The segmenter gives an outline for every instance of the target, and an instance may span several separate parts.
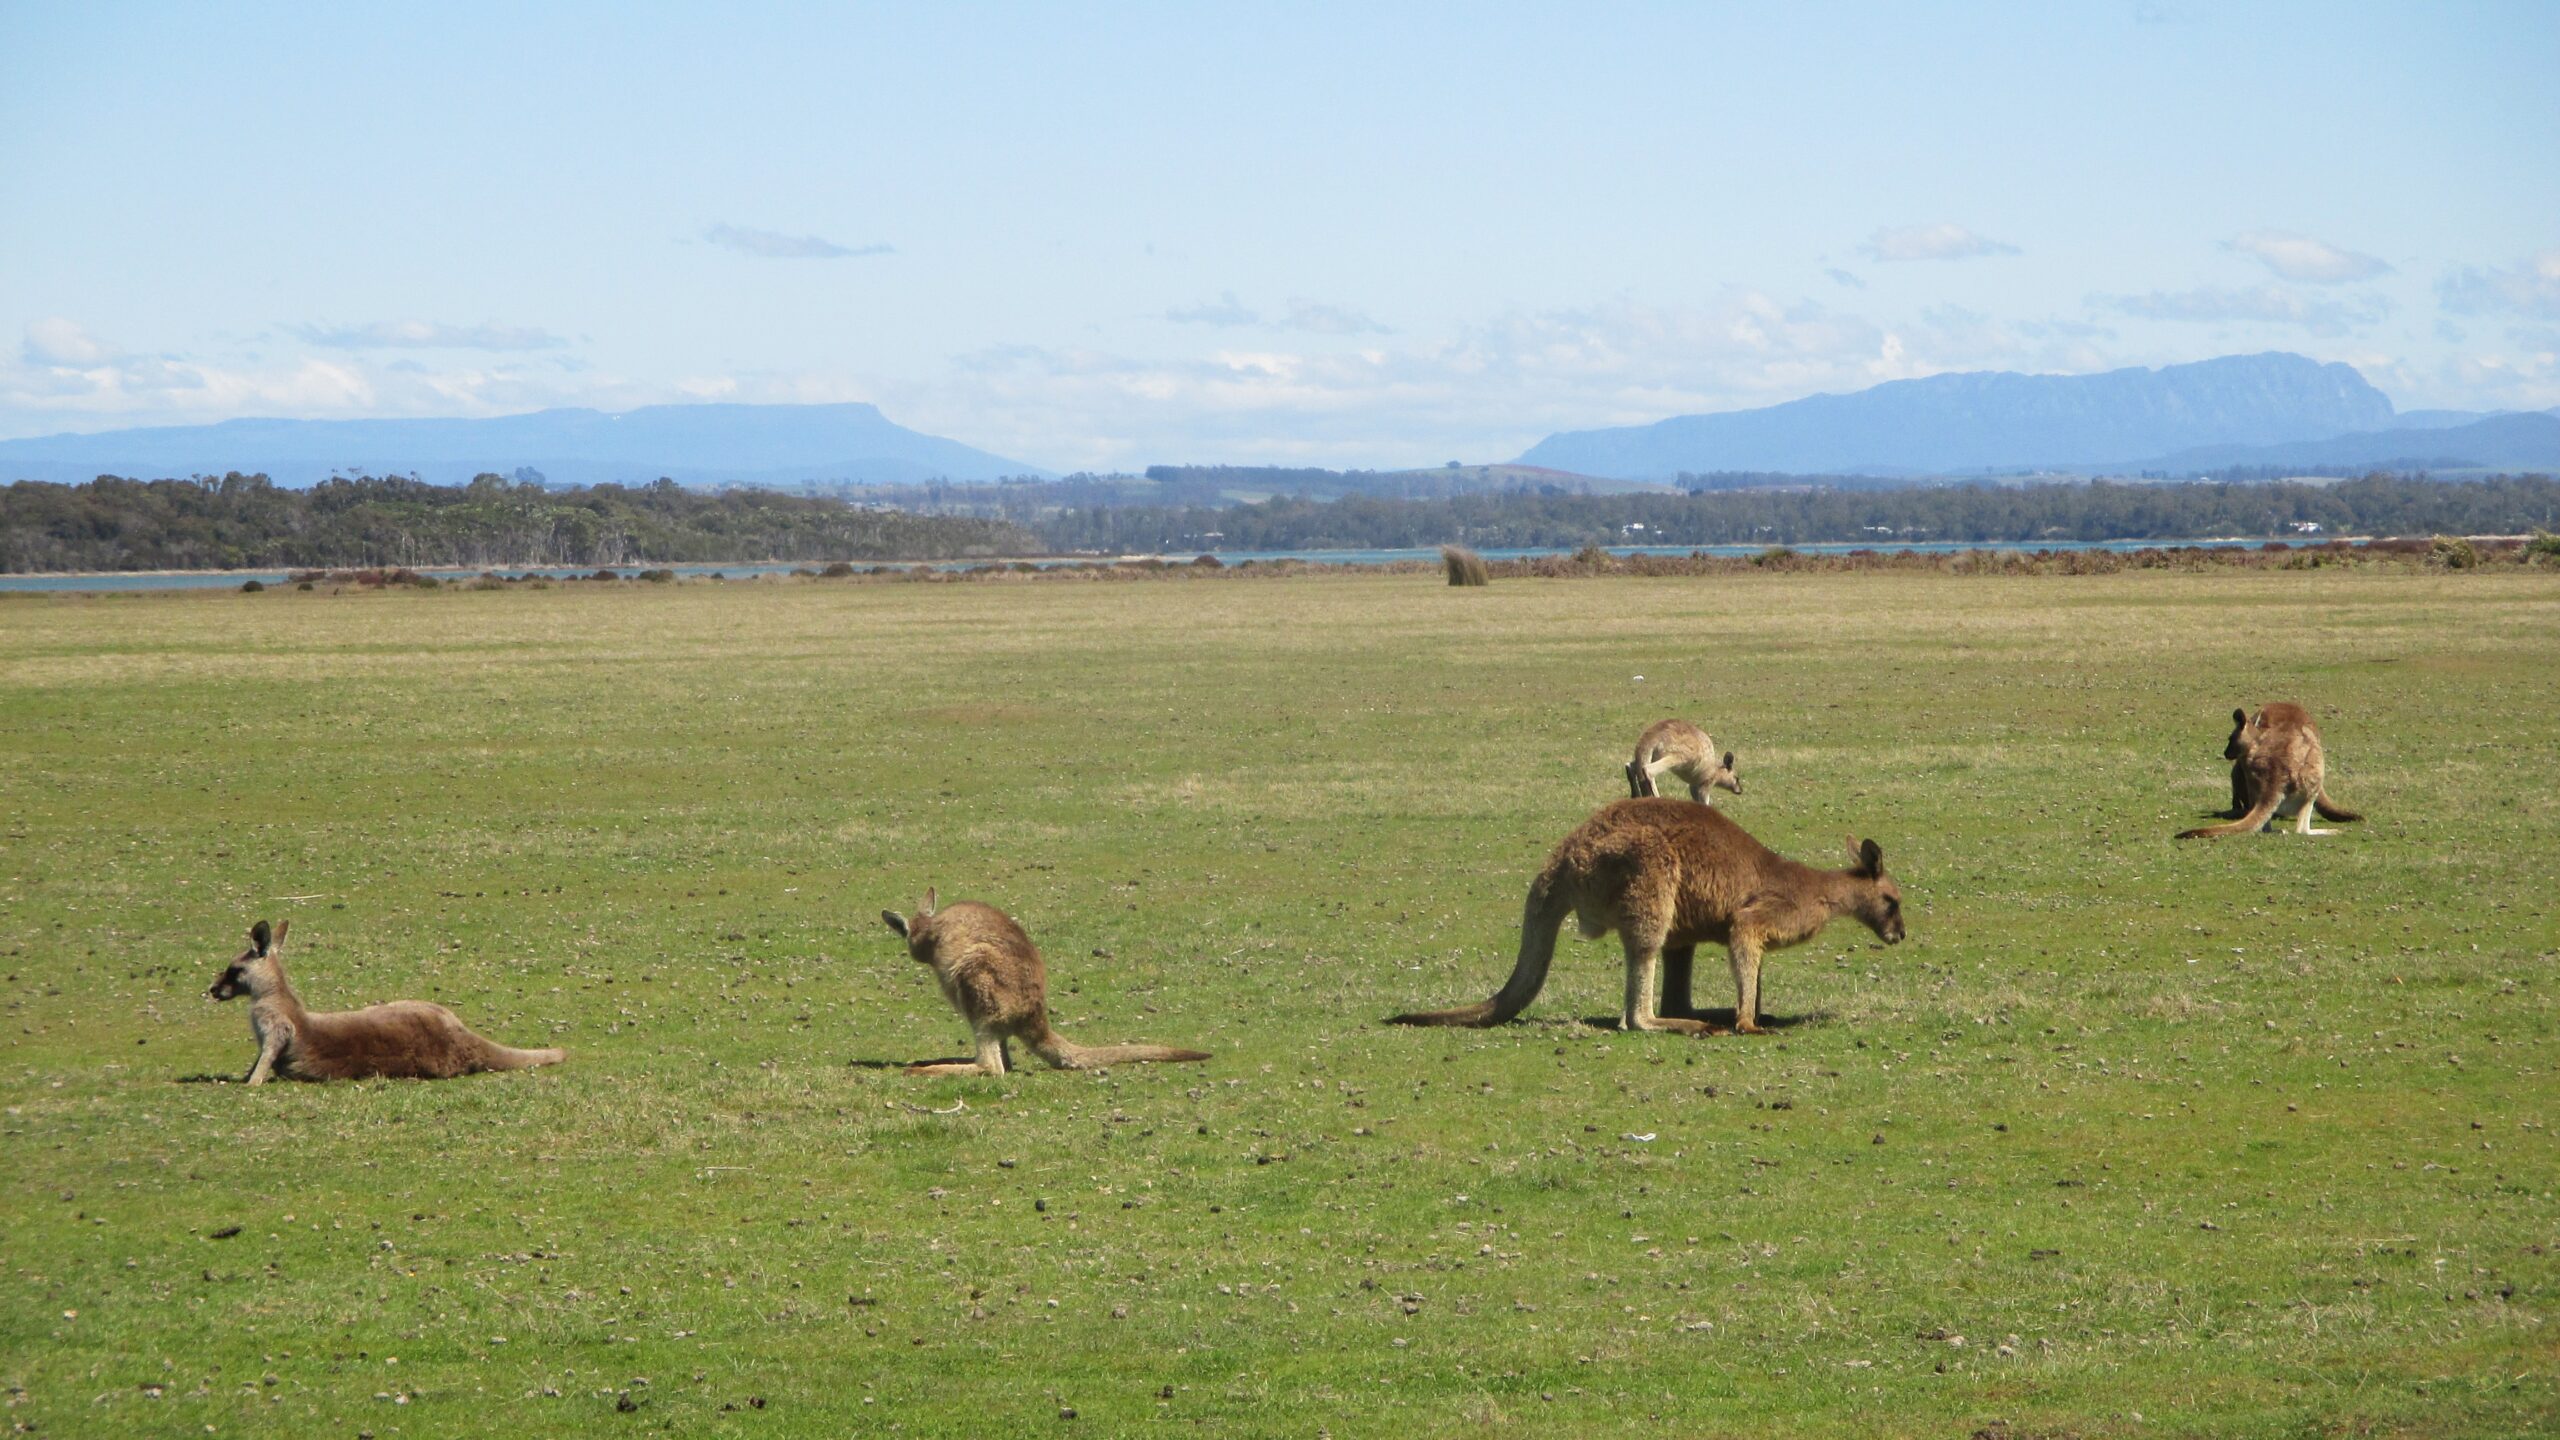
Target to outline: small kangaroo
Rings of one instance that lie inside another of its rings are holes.
[[[942,994],[972,1029],[976,1052],[975,1060],[926,1062],[906,1067],[910,1075],[1004,1075],[1010,1067],[1008,1042],[1017,1038],[1052,1067],[1084,1070],[1122,1062],[1185,1062],[1211,1059],[1207,1052],[1141,1044],[1083,1047],[1051,1029],[1045,1002],[1045,967],[1036,948],[1016,921],[993,906],[966,900],[937,911],[937,891],[928,888],[920,910],[910,918],[884,909],[881,919],[905,940],[912,958],[931,967]]]
[[[291,921],[272,927],[262,919],[249,932],[250,948],[228,965],[206,993],[217,1003],[245,993],[251,997],[250,1019],[260,1052],[244,1083],[259,1086],[274,1077],[319,1081],[375,1077],[443,1079],[484,1071],[519,1069],[562,1062],[566,1053],[559,1048],[519,1049],[498,1044],[471,1031],[448,1008],[428,1002],[396,1001],[347,1012],[313,1013],[305,1009],[287,979],[280,957]]]
[[[2338,832],[2312,827],[2313,814],[2338,822],[2359,822],[2364,816],[2331,802],[2325,795],[2325,756],[2317,729],[2305,707],[2287,702],[2265,704],[2253,719],[2243,708],[2233,711],[2234,729],[2223,754],[2231,761],[2234,819],[2225,824],[2182,831],[2176,838],[2215,838],[2271,827],[2273,820],[2294,818],[2300,835],[2326,835]]]
[[[1762,954],[1809,940],[1840,914],[1854,915],[1887,944],[1899,944],[1905,933],[1899,888],[1885,875],[1878,843],[1850,839],[1851,869],[1822,871],[1776,855],[1714,809],[1660,798],[1637,798],[1605,805],[1560,842],[1528,890],[1516,967],[1496,997],[1475,1006],[1394,1016],[1389,1024],[1484,1027],[1512,1020],[1536,997],[1544,983],[1563,921],[1575,916],[1586,939],[1618,931],[1628,960],[1621,1029],[1716,1034],[1690,1001],[1694,947],[1702,941],[1725,944],[1737,994],[1735,1030],[1760,1034],[1758,996]]]
[[[1658,779],[1667,772],[1686,781],[1693,801],[1712,805],[1710,790],[1721,787],[1738,796],[1743,793],[1732,751],[1725,752],[1719,764],[1714,739],[1694,725],[1680,719],[1666,719],[1649,726],[1640,737],[1626,772],[1633,799],[1659,796]]]

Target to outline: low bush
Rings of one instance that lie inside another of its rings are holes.
[[[2428,548],[2427,562],[2431,567],[2456,570],[2477,569],[2481,560],[2479,552],[2467,539],[2456,536],[2439,535],[2434,537]]]

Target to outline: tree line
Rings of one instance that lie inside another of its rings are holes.
[[[669,564],[685,562],[947,560],[1062,552],[1134,553],[1462,546],[1569,549],[1587,544],[1729,545],[1999,543],[2260,537],[2300,540],[2340,535],[2495,534],[2560,529],[2560,485],[2543,475],[2450,481],[2381,474],[2333,484],[2259,483],[1940,485],[1848,490],[1822,486],[1599,495],[1515,491],[1436,498],[1282,496],[1256,503],[1121,504],[1108,476],[1029,484],[917,486],[895,504],[750,489],[692,491],[669,481],[555,490],[490,474],[462,486],[435,486],[407,476],[333,479],[303,491],[237,473],[215,478],[140,481],[107,476],[79,486],[23,481],[0,489],[0,571]]]
[[[438,486],[410,477],[335,478],[301,491],[237,472],[218,478],[135,480],[109,476],[76,486],[23,480],[0,490],[0,571],[570,565],[703,562],[960,559],[1037,553],[1045,547],[1034,535],[1000,518],[932,515],[759,490],[695,491],[664,479],[637,488],[611,484],[557,490],[486,473],[464,486]]]
[[[2005,543],[2258,537],[2300,540],[2339,535],[2507,534],[2560,528],[2560,484],[2543,475],[2451,481],[2378,474],[2332,484],[2268,483],[1933,485],[1876,490],[1803,489],[1715,490],[1684,494],[1563,495],[1516,493],[1419,500],[1356,496],[1323,502],[1287,497],[1237,506],[1075,508],[1024,519],[1054,549],[1131,552],[1224,549],[1418,548],[1453,543],[1479,548],[1569,548],[1589,543],[1676,545],[1863,543],[1882,548],[1926,542]]]

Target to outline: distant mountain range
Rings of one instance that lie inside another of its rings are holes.
[[[838,483],[879,484],[1049,475],[1035,466],[895,425],[869,403],[817,405],[696,404],[655,406],[614,414],[585,409],[558,409],[485,419],[327,420],[244,419],[204,426],[154,428],[0,441],[0,480],[36,479],[78,482],[108,473],[139,479],[261,471],[281,485],[307,486],[335,474],[416,474],[430,482],[457,483],[484,472],[538,471],[550,484],[645,483],[664,476],[689,485]]]
[[[2551,472],[2560,469],[2560,413],[2516,412],[2442,426],[2401,424],[2389,429],[2271,445],[2227,445],[2196,448],[2118,468],[2178,475],[2239,466],[2280,466],[2303,472],[2386,469],[2396,471],[2502,470]]]
[[[1949,374],[1731,413],[1674,417],[1649,425],[1554,434],[1511,464],[1402,472],[1331,472],[1224,466],[1151,467],[1145,492],[1213,503],[1268,494],[1366,494],[1403,498],[1530,490],[1564,493],[1659,488],[1684,473],[1810,478],[1804,483],[2030,472],[2185,475],[2237,466],[2354,474],[2369,469],[2560,471],[2560,412],[2490,413],[2436,410],[2401,413],[2351,366],[2271,353],[2093,375]],[[260,471],[284,486],[307,486],[333,474],[416,475],[440,483],[535,472],[555,486],[672,478],[689,486],[884,487],[1051,476],[1036,466],[892,424],[869,404],[799,405],[696,404],[647,407],[620,414],[569,408],[485,419],[244,421],[0,441],[0,478],[80,482],[107,473],[140,479]]]
[[[2061,468],[2224,444],[2269,444],[2387,427],[2395,414],[2390,400],[2351,367],[2281,352],[2081,376],[1976,372],[1891,382],[1846,395],[1819,395],[1755,410],[1677,417],[1643,426],[1555,434],[1528,451],[1519,462],[1618,478],[1661,479],[1684,472],[1741,471],[1873,474],[1949,474],[2009,468]]]
[[[2443,468],[2551,467],[2560,457],[2533,418],[2445,410],[2396,414],[2390,400],[2351,367],[2280,352],[2085,376],[1967,373],[1891,382],[1849,394],[1815,396],[1761,409],[1667,419],[1650,425],[1556,434],[1529,450],[1519,461],[1598,476],[1657,480],[1687,473],[1747,471],[1811,474],[1946,475],[2034,469],[2092,473],[2209,468],[2239,464],[2373,465],[2423,457]],[[2422,442],[2404,432],[2429,432]]]

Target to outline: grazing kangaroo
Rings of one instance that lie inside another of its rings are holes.
[[[1670,718],[1651,725],[1642,733],[1626,771],[1633,799],[1659,796],[1658,779],[1667,772],[1687,782],[1693,801],[1712,805],[1710,789],[1723,788],[1738,796],[1743,793],[1732,752],[1725,752],[1719,764],[1713,739],[1690,722]]]
[[[1185,1062],[1211,1059],[1207,1052],[1141,1044],[1083,1047],[1052,1030],[1045,1003],[1045,968],[1039,953],[1019,924],[998,908],[966,900],[938,912],[936,892],[929,888],[919,911],[911,918],[884,909],[880,917],[905,940],[912,958],[931,967],[943,995],[972,1029],[976,1051],[975,1060],[926,1062],[907,1067],[907,1074],[1005,1074],[1010,1066],[1008,1042],[1015,1039],[1056,1068],[1086,1069],[1124,1062]]]
[[[2360,821],[2363,815],[2333,803],[2325,795],[2325,758],[2317,728],[2305,707],[2285,701],[2265,704],[2253,719],[2245,710],[2234,710],[2234,730],[2226,746],[2225,757],[2233,761],[2233,804],[2238,816],[2226,824],[2181,831],[2177,838],[2214,838],[2257,830],[2277,819],[2295,818],[2297,833],[2323,836],[2337,832],[2312,827],[2313,814],[2339,822]]]
[[[1690,1003],[1694,948],[1700,941],[1725,944],[1736,989],[1736,1031],[1760,1034],[1758,998],[1762,954],[1809,940],[1842,913],[1854,916],[1890,945],[1905,938],[1899,889],[1884,873],[1880,848],[1873,840],[1848,842],[1854,865],[1846,871],[1819,870],[1776,855],[1712,808],[1654,797],[1615,802],[1596,812],[1559,844],[1528,890],[1515,969],[1498,994],[1484,1003],[1457,1009],[1397,1015],[1389,1024],[1489,1026],[1515,1018],[1542,989],[1563,921],[1575,916],[1586,939],[1619,932],[1628,963],[1621,1029],[1716,1033]]]
[[[288,981],[280,959],[290,920],[272,928],[262,919],[249,932],[250,948],[230,964],[207,991],[210,999],[224,1002],[246,992],[251,998],[250,1020],[260,1053],[244,1082],[258,1086],[273,1077],[317,1081],[374,1077],[439,1079],[486,1071],[521,1069],[564,1061],[566,1052],[558,1048],[518,1049],[495,1043],[469,1030],[448,1008],[428,1002],[396,1001],[347,1012],[307,1012]]]

